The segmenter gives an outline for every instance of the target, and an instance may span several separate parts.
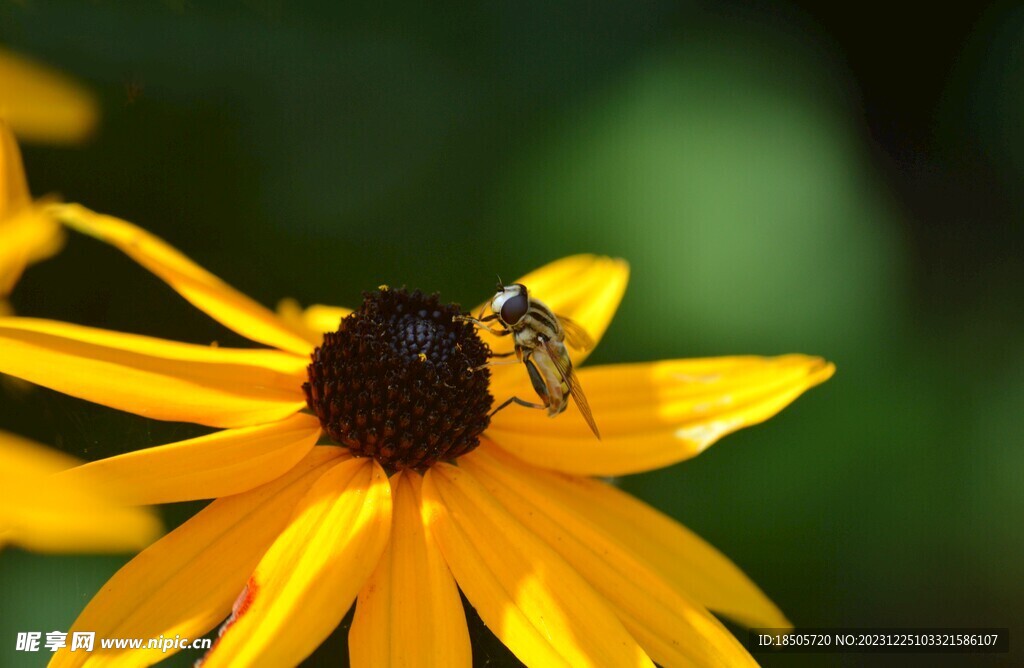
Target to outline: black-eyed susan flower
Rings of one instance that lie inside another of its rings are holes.
[[[785,626],[786,618],[736,566],[704,541],[662,514],[592,476],[624,474],[663,466],[697,454],[725,434],[767,418],[834,371],[830,363],[806,356],[720,358],[579,369],[603,437],[597,442],[575,409],[553,420],[522,408],[487,417],[494,396],[529,395],[527,375],[518,366],[469,372],[489,355],[472,326],[451,320],[458,309],[416,292],[383,289],[369,293],[356,311],[286,304],[281,317],[236,291],[159,239],[124,221],[65,205],[57,214],[72,227],[117,246],[223,325],[269,348],[239,349],[200,346],[41,320],[0,318],[0,370],[72,395],[149,417],[223,427],[213,434],[93,462],[78,471],[122,481],[139,504],[215,498],[206,508],[128,563],[96,595],[72,626],[104,637],[198,637],[227,620],[204,666],[293,665],[309,655],[357,602],[348,645],[356,666],[470,665],[471,651],[459,589],[500,640],[527,665],[750,665],[753,659],[710,611],[748,625]],[[583,255],[554,262],[519,280],[556,311],[580,323],[596,340],[604,333],[625,290],[629,268],[621,260]],[[100,649],[90,653],[58,652],[53,665],[149,664],[167,656],[158,651]],[[325,433],[337,444],[314,447]]]
[[[152,542],[160,533],[160,522],[146,510],[118,504],[116,491],[109,488],[109,481],[78,473],[72,479],[62,478],[62,473],[81,464],[78,460],[32,441],[0,431],[0,547],[12,545],[39,552],[114,552],[138,550]]]

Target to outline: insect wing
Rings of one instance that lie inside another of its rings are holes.
[[[554,342],[545,341],[543,345],[546,353],[569,388],[569,392],[594,435],[600,440],[600,434],[587,400],[574,371],[570,360],[564,350],[559,350]]]
[[[583,327],[568,317],[557,315],[559,321],[565,334],[566,340],[570,346],[583,352],[587,352],[593,349],[596,345],[593,339]]]

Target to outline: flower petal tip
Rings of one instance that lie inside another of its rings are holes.
[[[4,81],[4,87],[0,91],[0,111],[18,136],[25,140],[56,144],[74,144],[89,138],[95,130],[100,116],[99,104],[92,93],[74,80],[42,64],[0,47],[0,80]]]

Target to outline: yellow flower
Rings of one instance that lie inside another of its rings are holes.
[[[54,143],[76,142],[87,137],[94,127],[98,118],[98,107],[91,94],[74,82],[60,74],[0,47],[0,136],[0,315],[9,308],[3,301],[10,292],[27,265],[50,257],[60,249],[63,239],[61,227],[45,213],[45,206],[31,199],[15,134],[27,140]]]
[[[60,249],[62,238],[60,226],[46,214],[44,204],[32,202],[20,154],[14,135],[18,135],[27,140],[54,143],[75,142],[85,138],[95,126],[98,116],[97,104],[91,94],[74,82],[62,75],[0,47],[0,147],[0,300],[7,296],[28,264],[50,257]]]
[[[511,408],[485,420],[491,397],[532,396],[524,369],[516,365],[469,373],[481,346],[470,325],[450,321],[454,310],[419,294],[389,289],[372,292],[356,312],[321,306],[302,311],[288,302],[281,317],[238,292],[159,239],[124,221],[68,204],[56,213],[65,223],[119,248],[227,328],[270,348],[240,349],[200,346],[43,320],[0,318],[0,371],[88,400],[156,419],[194,422],[224,429],[213,434],[90,463],[78,471],[121,481],[138,504],[215,498],[205,509],[125,565],[95,596],[72,626],[104,637],[199,637],[231,615],[203,666],[294,665],[313,652],[357,601],[349,645],[353,666],[470,665],[471,651],[459,588],[500,640],[527,665],[752,665],[754,660],[709,610],[746,625],[786,626],[786,618],[734,564],[683,526],[591,475],[618,475],[657,468],[695,455],[729,432],[766,419],[833,372],[833,366],[814,356],[732,357],[584,368],[578,372],[603,435],[598,442],[575,409],[551,421],[537,411]],[[629,268],[620,260],[582,254],[555,262],[519,279],[557,312],[578,321],[596,340],[604,333],[625,290]],[[139,666],[167,657],[158,651],[98,649],[91,653],[58,652],[52,664],[66,667],[97,660]],[[344,445],[314,446],[326,431]],[[508,350],[508,340],[491,338],[495,351]]]
[[[27,265],[49,257],[59,250],[63,237],[59,224],[47,213],[45,204],[31,199],[18,146],[8,126],[0,119],[0,303],[11,291]]]
[[[160,526],[156,518],[144,510],[118,505],[116,492],[86,476],[77,475],[75,481],[64,482],[58,472],[74,467],[80,462],[46,447],[0,431],[0,545],[15,544],[35,551],[125,551],[143,548],[159,534]],[[59,251],[64,237],[60,225],[46,212],[46,203],[31,200],[20,152],[11,128],[30,139],[57,142],[80,140],[94,125],[97,110],[89,95],[62,77],[0,49],[0,182],[0,317],[11,311],[5,300],[27,266]]]
[[[0,116],[10,124],[16,134],[26,140],[50,143],[74,143],[86,138],[95,127],[98,117],[98,106],[91,94],[73,81],[62,75],[5,49],[0,48],[0,107]]]
[[[160,533],[160,524],[153,515],[141,509],[122,506],[115,502],[116,494],[109,487],[109,482],[76,473],[73,479],[68,479],[60,473],[80,464],[75,459],[31,441],[0,431],[0,547],[12,544],[39,552],[110,552],[138,550],[150,543]]]

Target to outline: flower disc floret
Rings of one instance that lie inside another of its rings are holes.
[[[364,294],[363,306],[344,318],[336,332],[326,334],[321,345],[314,350],[304,389],[309,408],[317,415],[327,435],[359,456],[373,457],[389,471],[408,469],[424,470],[439,461],[452,460],[478,447],[480,435],[489,424],[488,414],[494,400],[488,390],[490,373],[484,366],[491,354],[471,324],[452,321],[460,312],[458,305],[441,303],[437,295],[426,296],[419,292],[384,288]]]

